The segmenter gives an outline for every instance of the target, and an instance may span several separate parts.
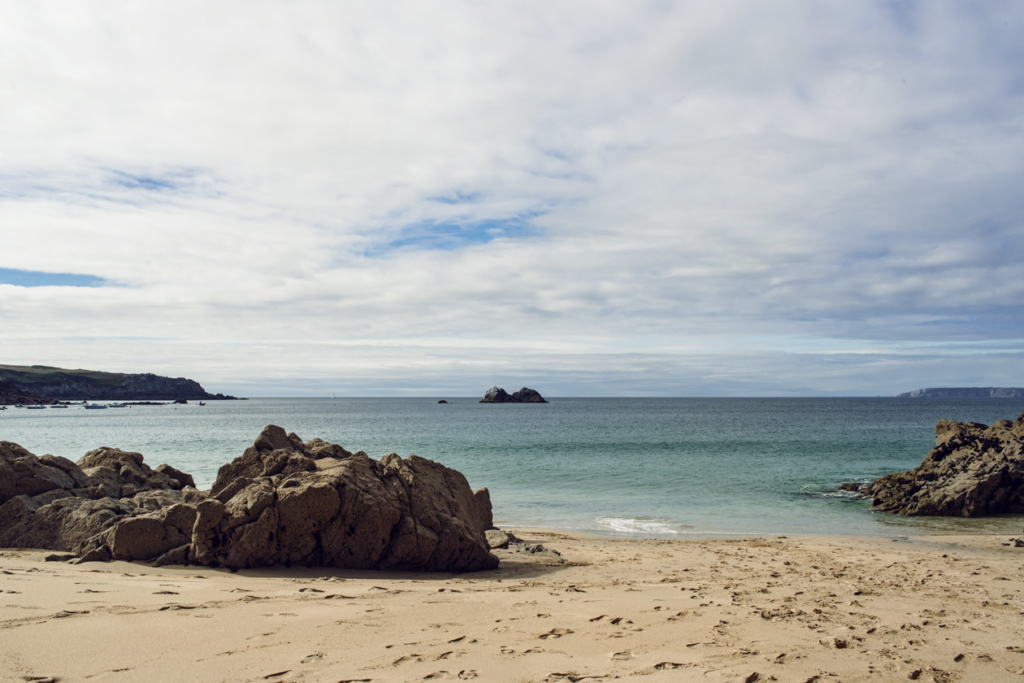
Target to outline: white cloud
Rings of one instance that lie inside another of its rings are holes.
[[[977,3],[628,3],[332,3],[328,2],[10,3],[0,42],[0,268],[90,274],[113,284],[94,289],[0,287],[1,353],[5,360],[187,374],[210,384],[299,393],[342,384],[352,393],[485,389],[496,376],[530,375],[570,393],[892,393],[926,383],[1019,384],[1021,337],[1024,123],[1024,8],[996,1]],[[1002,366],[958,345],[994,341]],[[841,347],[824,370],[818,352]],[[938,366],[952,379],[933,382]]]

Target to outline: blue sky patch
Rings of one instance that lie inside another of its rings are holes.
[[[513,238],[537,235],[540,231],[529,221],[538,215],[532,213],[510,218],[465,222],[446,221],[442,222],[427,221],[405,227],[397,238],[367,250],[364,255],[371,258],[382,256],[397,250],[438,250],[451,251],[468,246],[486,243],[499,238]]]
[[[52,273],[0,268],[0,283],[25,287],[63,286],[80,287],[97,287],[105,284],[105,280],[96,276],[65,273]]]
[[[458,191],[450,195],[430,197],[430,200],[452,205],[459,204],[465,204],[477,202],[482,197],[480,192],[463,193]]]
[[[140,189],[150,191],[164,191],[177,189],[179,179],[173,176],[165,177],[160,177],[145,175],[137,175],[120,171],[113,171],[113,184],[130,189]]]

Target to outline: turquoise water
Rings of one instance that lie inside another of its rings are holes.
[[[143,453],[151,466],[166,462],[193,475],[200,487],[210,486],[219,466],[240,455],[266,424],[277,424],[307,440],[318,437],[379,458],[391,452],[422,455],[463,471],[473,487],[489,487],[498,526],[541,526],[631,536],[791,534],[896,535],[938,532],[1020,532],[1024,518],[1001,518],[982,520],[901,518],[869,512],[865,502],[836,491],[842,482],[861,481],[917,466],[934,443],[934,423],[941,418],[988,423],[1024,413],[1024,399],[554,399],[548,404],[484,405],[469,397],[438,405],[437,399],[345,399],[254,399],[247,401],[90,411],[75,407],[64,410],[9,410],[0,412],[0,440],[15,441],[36,454],[52,453],[76,460],[93,447],[112,446]]]

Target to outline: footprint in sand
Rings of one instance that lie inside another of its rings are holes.
[[[320,660],[324,657],[324,653],[313,653],[303,658],[300,663],[305,664],[310,664],[316,662]]]
[[[562,628],[554,628],[546,633],[537,636],[541,639],[556,639],[574,633],[574,631],[570,629]]]

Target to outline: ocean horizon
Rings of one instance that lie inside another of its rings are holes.
[[[14,441],[39,456],[48,453],[76,460],[100,445],[140,452],[151,467],[165,462],[193,475],[199,488],[209,488],[219,467],[241,454],[267,424],[276,424],[306,440],[320,438],[378,459],[392,452],[429,458],[461,471],[473,488],[489,488],[498,527],[541,527],[629,537],[690,537],[800,534],[878,536],[944,533],[1020,532],[1024,517],[958,518],[910,518],[872,512],[866,500],[838,489],[843,482],[867,482],[885,474],[915,468],[934,445],[934,424],[940,419],[985,423],[1014,418],[1024,411],[1023,399],[770,398],[548,398],[548,404],[481,404],[478,397],[408,398],[271,398],[97,410],[9,410],[0,412],[0,440]]]

